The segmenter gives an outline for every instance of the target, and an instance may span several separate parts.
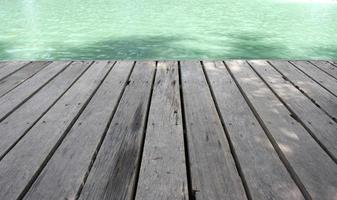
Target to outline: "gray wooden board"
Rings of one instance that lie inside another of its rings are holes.
[[[328,61],[328,62],[337,67],[337,61]]]
[[[97,147],[104,134],[105,129],[109,122],[112,113],[117,104],[119,97],[126,82],[134,62],[117,62],[97,92],[74,125],[62,143],[46,166],[32,186],[30,190],[26,195],[24,199],[30,199],[34,200],[43,199],[76,199],[76,195],[81,185],[84,181],[88,168],[91,163]]]
[[[323,87],[332,93],[336,96],[337,96],[337,80],[324,72],[317,68],[307,61],[291,61],[294,65],[310,77],[314,80],[316,81]]]
[[[0,80],[14,73],[18,70],[19,70],[30,62],[26,61],[12,61],[14,62],[9,62],[4,65],[4,66],[0,68]]]
[[[129,84],[126,88],[101,147],[89,175],[87,180],[84,185],[79,199],[98,199],[103,200],[108,199],[112,200],[123,199],[128,200],[133,197],[135,184],[135,180],[139,165],[140,155],[146,118],[147,109],[150,98],[151,88],[155,70],[155,62],[137,62],[131,75]]]
[[[12,61],[0,61],[0,70],[2,68],[11,62]]]
[[[179,86],[178,67],[177,62],[159,62],[157,66],[157,70],[151,103],[145,141],[142,161],[138,183],[136,196],[136,200],[178,199],[188,200],[187,180],[183,133],[180,98]]]
[[[40,61],[42,62],[33,62],[29,64],[25,67],[8,77],[1,80],[0,81],[0,97],[23,82],[29,78],[48,65],[51,62],[46,62]]]
[[[17,65],[17,63],[24,63],[23,62],[26,64],[28,62],[24,61],[0,61],[0,68],[2,68],[10,64],[16,63],[15,65]]]
[[[94,63],[54,106],[39,120],[26,136],[21,139],[18,143],[0,162],[0,199],[17,199],[21,193],[25,191],[27,184],[35,177],[55,148],[71,125],[76,118],[83,107],[97,88],[108,71],[111,67],[111,63],[109,64],[103,61],[99,61]]]
[[[225,65],[221,62],[204,62],[205,69],[222,117],[233,145],[251,195],[253,199],[304,199],[301,192],[291,177],[265,133],[237,87],[235,83],[225,68]],[[241,73],[236,68],[234,73]],[[233,64],[230,61],[229,65]]]
[[[337,70],[336,66],[335,66],[330,63],[326,61],[309,61],[313,64],[319,68],[332,76],[337,79]]]
[[[71,85],[88,67],[92,62],[74,62],[66,69],[44,87],[40,91],[21,106],[17,110],[7,117],[4,121],[0,122],[0,157],[2,157],[9,148],[37,121],[47,110]]]
[[[326,112],[333,118],[337,119],[337,97],[321,87],[320,85],[311,79],[287,61],[269,61],[286,79],[290,81],[306,94],[312,99]],[[263,60],[259,62],[264,62]]]
[[[287,81],[283,79],[281,74],[280,74],[272,67],[265,61],[255,62],[252,66],[258,73],[268,84],[277,94],[284,102],[298,117],[313,134],[321,144],[323,144],[333,157],[336,161],[337,155],[337,124],[330,118],[319,108],[315,105],[305,96],[297,89]]]
[[[188,146],[192,189],[196,200],[241,199],[247,199],[246,194],[239,175],[224,131],[203,72],[201,66],[200,62],[181,62],[181,72],[182,88],[185,112],[187,139]]]
[[[229,67],[236,70],[233,74],[247,97],[263,122],[275,142],[288,162],[299,178],[310,195],[314,199],[334,199],[337,189],[337,166],[333,161],[316,142],[304,128],[303,126],[290,116],[291,114],[287,109],[264,83],[245,62],[241,61],[235,62],[227,62]],[[259,63],[259,61],[252,61],[251,64]]]
[[[26,81],[16,88],[0,98],[0,121],[6,116],[21,103],[26,100],[42,87],[50,80],[53,78],[71,62],[65,62],[57,61],[59,62],[54,62],[43,69],[30,79]]]

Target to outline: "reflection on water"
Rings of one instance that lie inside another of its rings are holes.
[[[262,58],[305,59],[337,59],[337,3],[329,0],[282,0],[152,0],[136,0],[132,1],[114,0],[0,0],[0,60],[26,59],[30,60],[53,59],[189,59]]]

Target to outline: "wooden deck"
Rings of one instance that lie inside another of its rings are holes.
[[[47,199],[127,200],[131,199],[142,200],[214,200],[313,199],[328,200],[337,199],[337,63],[328,61],[251,61],[234,60],[225,62],[219,61],[145,62],[113,61],[0,62],[0,200],[19,199],[34,200]]]

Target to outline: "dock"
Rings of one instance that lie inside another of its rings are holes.
[[[190,61],[6,61],[0,62],[0,200],[30,200],[179,200],[295,200],[304,199],[337,200],[337,62],[320,60],[309,61],[260,60]]]

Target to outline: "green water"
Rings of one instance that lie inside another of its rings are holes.
[[[317,0],[313,1],[299,0],[134,0],[130,1],[122,0],[0,0],[0,60],[101,59],[231,59],[236,58],[259,59],[337,59],[337,0]]]

